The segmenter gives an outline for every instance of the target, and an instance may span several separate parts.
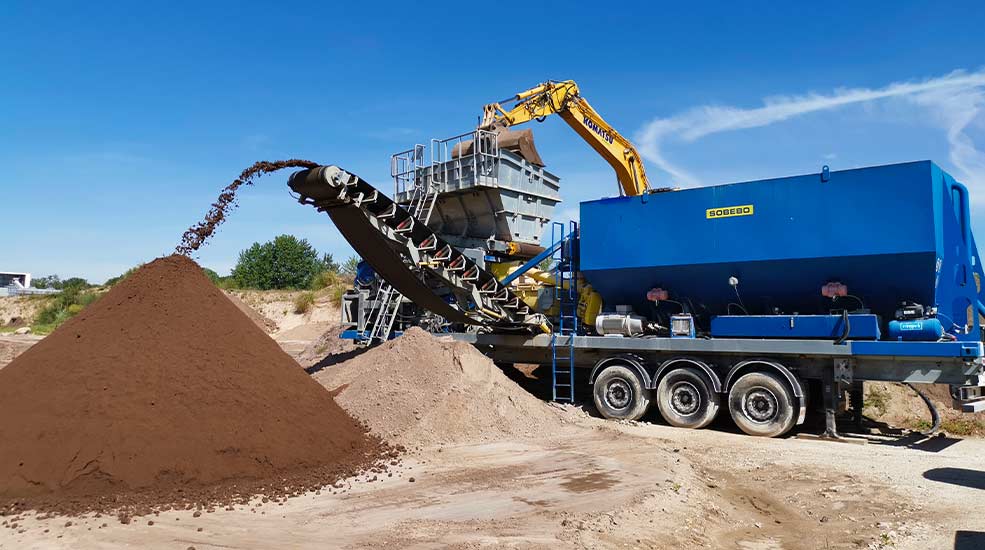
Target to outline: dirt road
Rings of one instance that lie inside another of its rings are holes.
[[[345,492],[310,494],[280,503],[268,502],[195,516],[190,512],[168,512],[123,525],[110,518],[25,519],[14,529],[0,529],[0,548],[144,547],[149,548],[310,548],[445,547],[472,548],[495,545],[528,548],[578,547],[583,548],[720,548],[746,550],[803,550],[874,548],[971,550],[985,548],[985,516],[976,508],[985,503],[985,440],[937,438],[923,441],[874,436],[864,445],[795,439],[764,440],[730,432],[726,429],[690,431],[649,423],[614,423],[589,416],[578,408],[563,409],[564,428],[547,439],[520,439],[481,444],[435,447],[415,452],[387,477],[371,482],[353,483]]]
[[[42,338],[41,336],[31,335],[32,334],[24,335],[5,334],[0,336],[0,368],[2,368],[20,354]]]
[[[137,546],[155,548],[381,547],[476,547],[493,544],[521,547],[605,547],[779,549],[897,548],[906,549],[955,548],[965,550],[984,547],[985,519],[974,507],[985,502],[985,440],[935,440],[918,447],[895,446],[893,441],[860,445],[791,439],[767,440],[718,431],[689,431],[651,424],[622,425],[584,416],[579,410],[565,412],[572,425],[550,442],[518,441],[430,449],[411,458],[392,476],[373,483],[356,483],[344,494],[309,494],[278,505],[270,503],[193,517],[191,512],[167,513],[126,526],[105,518],[76,519],[67,528],[64,520],[23,521],[24,534],[8,529],[0,531],[2,548],[56,548]]]

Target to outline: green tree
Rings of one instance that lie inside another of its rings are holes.
[[[351,256],[341,265],[341,273],[348,276],[353,277],[356,275],[357,270],[360,259],[358,256]]]
[[[86,279],[79,277],[73,277],[63,280],[57,275],[51,275],[43,277],[32,279],[32,286],[41,289],[54,289],[61,290],[71,288],[89,288],[93,286]]]
[[[238,285],[243,288],[271,289],[308,288],[313,277],[322,271],[323,264],[316,250],[304,239],[298,239],[291,235],[281,235],[264,244],[256,243],[241,253],[232,274]]]
[[[339,264],[335,262],[332,253],[325,253],[322,258],[323,269],[330,272],[339,273],[341,268]]]
[[[64,289],[73,288],[90,288],[91,286],[87,280],[83,278],[79,277],[72,277],[62,281],[60,288]]]
[[[214,284],[218,284],[220,280],[218,273],[211,269],[202,267],[202,269],[205,274],[210,280]]]
[[[32,281],[32,286],[39,289],[56,289],[61,288],[61,281],[58,275],[47,275],[49,276],[34,278]]]

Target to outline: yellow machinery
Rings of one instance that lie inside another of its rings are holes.
[[[537,268],[531,268],[510,287],[517,296],[530,308],[550,316],[556,316],[559,311],[559,305],[555,293],[555,286],[556,282],[554,274]],[[577,315],[582,322],[588,326],[594,326],[595,320],[602,308],[602,298],[578,273],[577,289],[578,293]],[[497,279],[502,280],[520,267],[517,262],[489,264],[489,269]],[[569,288],[565,283],[564,288]]]
[[[549,81],[518,94],[508,101],[515,102],[508,110],[499,103],[486,104],[479,129],[486,130],[504,129],[536,119],[541,120],[548,115],[557,114],[615,169],[623,195],[634,196],[644,194],[649,187],[641,157],[631,142],[622,136],[603,119],[580,94],[576,82],[570,81]]]
[[[558,114],[580,136],[614,168],[623,195],[638,196],[647,192],[649,185],[641,157],[633,144],[610,126],[580,94],[577,83],[570,81],[549,81],[518,94],[509,100],[513,104],[508,108],[499,103],[485,105],[479,129],[498,132],[502,136],[509,136],[508,128],[534,120],[542,121],[547,115]],[[513,288],[523,301],[531,308],[549,315],[557,313],[553,275],[534,268],[528,270]],[[581,279],[578,285],[578,299],[577,315],[585,324],[593,325],[602,305],[600,295]],[[516,264],[503,264],[491,270],[501,280],[518,267]]]

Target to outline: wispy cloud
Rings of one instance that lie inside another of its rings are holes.
[[[811,113],[894,98],[903,99],[928,110],[945,132],[949,147],[949,159],[966,183],[985,187],[985,153],[978,149],[965,131],[970,125],[981,120],[985,111],[985,70],[970,72],[958,70],[943,76],[919,81],[897,82],[881,88],[838,88],[827,94],[811,93],[803,95],[766,97],[760,107],[746,108],[712,105],[693,108],[671,117],[654,119],[639,131],[636,138],[643,156],[675,179],[675,183],[685,186],[698,185],[698,179],[686,169],[669,161],[663,149],[664,145],[671,142],[690,143],[713,134],[767,126]]]

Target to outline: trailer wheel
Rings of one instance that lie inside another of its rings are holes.
[[[697,429],[707,426],[717,415],[720,405],[720,397],[712,388],[711,384],[704,374],[690,368],[679,368],[671,371],[662,378],[657,388],[657,405],[662,417],[670,424],[677,427]]]
[[[638,420],[646,413],[650,403],[650,390],[644,386],[638,375],[628,368],[620,365],[611,365],[598,374],[593,385],[594,401],[597,408],[604,417],[612,419]]]
[[[784,434],[794,426],[796,419],[796,399],[788,385],[778,377],[772,374],[763,372],[753,372],[741,376],[730,389],[728,401],[730,414],[738,427],[744,432],[750,435],[766,437],[774,437]]]

